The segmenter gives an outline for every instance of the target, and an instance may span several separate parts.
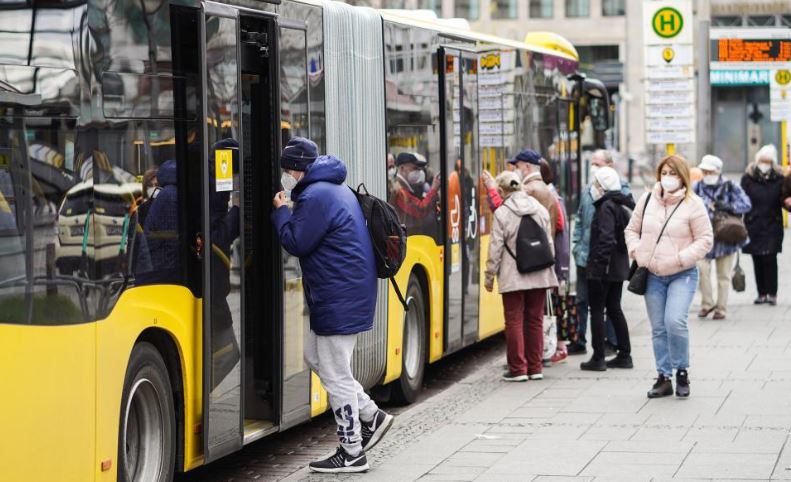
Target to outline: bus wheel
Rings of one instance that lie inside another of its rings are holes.
[[[141,342],[133,349],[125,379],[121,408],[118,457],[118,480],[122,482],[169,482],[174,478],[176,428],[174,402],[167,369],[161,356],[154,346],[146,342]]]
[[[406,300],[409,308],[404,317],[402,351],[402,369],[400,378],[394,385],[393,395],[396,402],[407,403],[414,402],[422,388],[427,350],[426,327],[426,312],[423,292],[417,279],[413,275],[410,279],[406,295]]]

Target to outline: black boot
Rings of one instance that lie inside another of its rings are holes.
[[[656,381],[651,390],[649,390],[647,394],[648,398],[658,398],[670,396],[673,394],[673,390],[672,383],[671,379],[666,377],[662,373],[657,377]]]
[[[611,359],[606,362],[606,366],[609,368],[616,368],[629,369],[633,368],[633,363],[631,355],[619,355]]]
[[[599,359],[592,357],[589,361],[580,363],[580,369],[586,371],[606,371],[607,367],[604,359]]]
[[[690,396],[689,380],[688,373],[686,369],[679,369],[676,374],[676,396],[684,398]]]

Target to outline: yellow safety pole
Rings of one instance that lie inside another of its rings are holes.
[[[674,155],[676,151],[675,144],[671,143],[669,143],[666,145],[666,149],[667,155]]]
[[[786,172],[789,164],[789,146],[788,144],[787,121],[783,120],[785,121],[781,121],[781,132],[782,154],[782,162],[783,170],[784,174],[791,174]],[[788,213],[786,210],[782,210],[783,214],[783,219],[784,227],[788,228]]]

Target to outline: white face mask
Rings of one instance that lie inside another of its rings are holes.
[[[425,183],[426,176],[424,171],[422,169],[418,170],[414,170],[408,173],[407,177],[407,181],[412,185],[421,185]]]
[[[602,198],[603,196],[603,192],[595,186],[591,185],[590,189],[590,193],[593,200],[595,202]]]
[[[761,173],[766,174],[770,171],[772,167],[771,164],[763,163],[758,163],[758,165],[757,166]]]
[[[298,182],[292,175],[286,172],[282,172],[281,178],[280,182],[286,192],[287,196],[289,196],[291,191],[295,188]]]
[[[589,172],[589,174],[590,178],[594,178],[596,173],[600,168],[599,166],[595,165],[591,165]]]
[[[717,184],[719,180],[719,175],[715,174],[711,174],[703,177],[703,180],[702,178],[704,184],[712,186]]]
[[[147,198],[152,198],[154,193],[156,192],[157,188],[156,186],[151,186],[146,189],[146,194]]]
[[[661,184],[665,191],[669,192],[673,192],[679,188],[681,184],[680,180],[677,176],[669,175],[665,175],[661,177]]]
[[[395,177],[396,173],[396,168],[394,167],[389,167],[387,171],[387,176],[390,178]]]

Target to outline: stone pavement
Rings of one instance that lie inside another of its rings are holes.
[[[672,398],[650,400],[645,397],[655,375],[649,325],[641,297],[625,294],[624,308],[630,324],[635,369],[600,373],[582,372],[577,366],[585,357],[572,357],[568,363],[545,369],[545,380],[522,383],[499,382],[505,357],[486,364],[449,389],[399,415],[391,432],[368,456],[372,468],[367,474],[339,476],[333,478],[384,481],[436,480],[453,481],[670,480],[791,480],[791,307],[790,236],[786,236],[786,254],[780,257],[780,304],[775,307],[753,305],[755,286],[750,257],[741,257],[748,283],[745,293],[732,293],[726,321],[698,320],[699,295],[690,313],[692,347],[690,372],[692,396],[687,400]],[[333,476],[310,474],[304,468],[286,480],[329,480]],[[425,431],[427,418],[435,422]]]

